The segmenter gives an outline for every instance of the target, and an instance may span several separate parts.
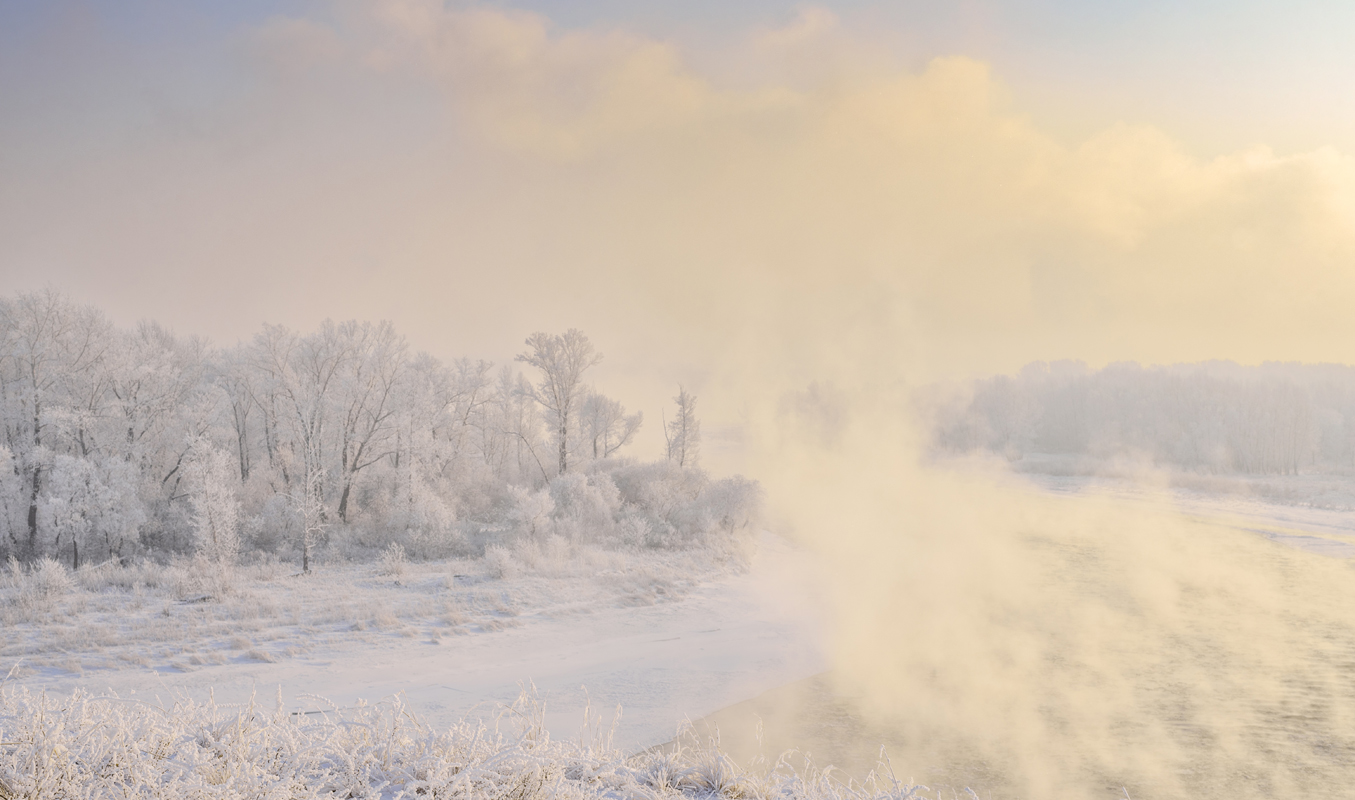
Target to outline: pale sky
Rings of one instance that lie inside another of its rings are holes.
[[[921,3],[623,2],[438,3],[421,0],[199,3],[147,1],[0,4],[0,291],[55,287],[127,324],[146,317],[227,345],[274,321],[305,329],[324,318],[391,319],[419,350],[508,361],[531,330],[584,329],[607,356],[598,383],[652,418],[678,381],[696,386],[717,418],[733,419],[749,385],[789,386],[876,371],[908,382],[1008,370],[1035,359],[1175,361],[1215,358],[1355,361],[1355,6],[1346,3],[1002,2]]]

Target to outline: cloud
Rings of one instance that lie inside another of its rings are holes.
[[[665,213],[621,234],[655,250],[675,250],[688,260],[687,280],[706,286],[735,271],[756,295],[790,284],[778,301],[796,326],[820,316],[837,325],[820,289],[839,294],[867,285],[890,291],[930,345],[996,335],[1005,340],[980,368],[1009,367],[1079,330],[1075,356],[1095,362],[1117,359],[1340,357],[1328,327],[1355,296],[1355,278],[1337,266],[1352,253],[1352,161],[1334,150],[1279,157],[1261,149],[1204,160],[1187,154],[1168,134],[1151,126],[1118,124],[1070,147],[1055,140],[1019,109],[986,64],[962,57],[937,58],[918,74],[866,64],[847,74],[825,65],[833,79],[729,89],[687,66],[675,45],[616,30],[557,30],[542,16],[475,6],[447,8],[437,3],[393,2],[378,5],[372,19],[370,62],[414,71],[442,87],[452,110],[487,146],[551,177],[585,161],[604,188],[584,203],[596,218],[633,216],[625,206]],[[790,26],[754,37],[753,50],[792,51],[840,34],[830,12],[807,7]],[[940,358],[953,366],[971,361],[977,342]],[[796,309],[795,282],[816,288],[801,297],[810,307]],[[577,234],[594,241],[610,235],[600,226]],[[1099,310],[1096,321],[1079,312],[1082,302]],[[1327,288],[1320,300],[1306,290],[1317,282]],[[630,184],[627,175],[643,173],[645,186]],[[756,296],[733,301],[758,307]]]
[[[447,355],[472,351],[503,358],[527,330],[581,326],[609,353],[609,368],[657,379],[668,372],[731,396],[774,375],[789,388],[869,363],[912,381],[1014,368],[1032,359],[1176,361],[1206,358],[1353,360],[1355,273],[1347,268],[1355,240],[1355,164],[1333,149],[1281,156],[1260,148],[1201,159],[1154,126],[1118,124],[1071,144],[1049,134],[986,63],[957,54],[908,70],[875,56],[852,59],[854,40],[825,10],[808,7],[784,27],[752,33],[732,63],[770,63],[739,78],[694,67],[676,43],[617,28],[562,28],[539,14],[487,5],[390,0],[333,6],[314,18],[270,19],[253,36],[256,68],[300,80],[263,80],[177,137],[173,131],[67,158],[60,173],[21,169],[2,191],[4,257],[20,280],[89,281],[133,317],[176,313],[218,335],[247,335],[260,317],[391,316],[417,341],[440,342]],[[248,313],[157,301],[156,288],[188,269],[204,296],[232,296]],[[713,398],[705,407],[736,420],[740,401]],[[132,274],[142,291],[109,278]]]
[[[683,69],[674,46],[621,32],[570,31],[554,34],[548,20],[537,14],[472,6],[449,8],[431,0],[391,0],[374,5],[371,20],[379,25],[368,61],[383,68],[404,68],[424,72],[441,83],[458,113],[493,139],[525,150],[550,155],[577,155],[623,139],[682,124],[700,114],[711,101],[709,87]]]

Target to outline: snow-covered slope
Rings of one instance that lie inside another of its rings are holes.
[[[56,659],[40,640],[70,619],[15,625],[6,636],[26,638],[31,658],[5,657],[4,670],[19,661],[17,684],[66,694],[80,688],[166,702],[179,698],[241,703],[256,693],[270,704],[279,690],[287,707],[299,710],[326,706],[312,694],[342,708],[402,693],[406,704],[434,727],[496,713],[498,704],[512,702],[524,684],[533,684],[546,706],[548,728],[557,737],[578,731],[587,705],[608,720],[620,705],[615,744],[628,751],[670,739],[680,723],[826,669],[817,622],[805,592],[808,557],[780,538],[763,533],[747,569],[718,569],[684,582],[674,571],[691,562],[630,563],[647,578],[637,581],[625,568],[549,576],[529,574],[503,580],[475,574],[436,580],[412,566],[400,584],[338,568],[328,575],[277,578],[277,584],[330,581],[343,584],[277,601],[289,604],[277,626],[248,633],[250,650],[190,621],[209,602],[152,604],[143,616],[122,616],[122,649],[135,652],[145,627],[177,615],[185,617],[173,657],[119,658],[114,669],[99,647],[81,653],[78,639],[72,636]],[[426,615],[400,612],[399,596],[410,593],[447,595],[451,604],[460,592],[460,624],[425,598]],[[353,604],[357,612],[323,617],[315,605]],[[239,592],[266,592],[267,586],[241,586]],[[17,638],[8,647],[9,656],[18,655]],[[384,612],[394,620],[370,622]],[[107,625],[119,625],[117,615],[108,615]]]

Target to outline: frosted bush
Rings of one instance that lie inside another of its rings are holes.
[[[542,546],[543,557],[551,564],[562,565],[570,561],[573,550],[568,539],[559,535],[553,534],[548,536]]]
[[[629,549],[633,549],[646,546],[650,542],[651,534],[651,526],[642,514],[631,512],[625,514],[614,527],[611,543]]]
[[[173,598],[180,601],[212,593],[208,578],[210,570],[205,561],[179,558],[162,568],[163,572],[160,582],[161,587],[167,587]]]
[[[558,531],[573,541],[593,542],[607,538],[615,524],[615,518],[621,507],[620,493],[610,475],[605,472],[594,472],[589,474],[573,473],[559,476],[551,483],[550,490],[555,509],[553,515]]]
[[[569,540],[558,534],[550,534],[542,541],[525,538],[520,538],[513,542],[507,550],[521,571],[556,577],[571,574],[576,571],[577,566],[574,562],[574,549]]]
[[[5,587],[13,596],[13,600],[4,605],[4,618],[7,622],[28,621],[39,615],[48,614],[55,610],[58,600],[76,589],[76,583],[64,566],[49,558],[44,558],[25,569],[11,556],[6,573]]]
[[[0,571],[0,588],[16,590],[22,585],[24,578],[24,574],[22,566],[14,555],[10,555],[7,560],[6,567]]]
[[[63,565],[51,558],[42,558],[31,568],[27,587],[28,591],[37,597],[48,599],[63,596],[75,589],[75,582],[69,573]]]
[[[704,472],[695,468],[682,468],[670,460],[647,463],[625,464],[613,470],[610,475],[618,489],[621,502],[637,509],[654,519],[668,519],[679,506],[696,498],[708,480]]]
[[[275,494],[270,494],[258,505],[260,511],[246,522],[245,527],[251,537],[251,543],[254,548],[269,551],[277,551],[295,538],[296,515],[285,497]]]
[[[380,560],[380,570],[382,575],[398,579],[404,577],[406,571],[407,561],[405,549],[399,543],[391,542],[382,553]]]
[[[622,507],[614,534],[615,540],[628,544],[670,548],[697,546],[709,543],[713,536],[729,537],[739,532],[751,530],[760,516],[762,499],[760,487],[755,481],[737,477],[713,481],[700,469],[679,467],[674,461],[636,464],[623,463],[612,466],[609,475],[616,486]]]
[[[399,489],[387,516],[389,522],[375,527],[390,530],[403,530],[409,546],[424,558],[446,557],[459,548],[463,541],[458,529],[454,498],[442,495],[421,476],[410,470],[399,483]]]
[[[85,591],[96,593],[104,590],[116,584],[118,574],[123,571],[121,566],[116,560],[109,560],[97,565],[82,565],[74,574],[74,581]]]
[[[555,509],[555,502],[548,488],[533,492],[524,487],[514,486],[509,489],[511,502],[506,521],[517,535],[533,537],[543,536],[552,529],[551,516]]]
[[[509,579],[517,576],[520,572],[520,565],[510,550],[500,545],[490,545],[486,548],[484,560],[487,571],[492,577],[503,579]]]

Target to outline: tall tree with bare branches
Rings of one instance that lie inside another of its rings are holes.
[[[541,332],[534,333],[525,340],[530,351],[517,355],[516,359],[537,368],[541,374],[541,381],[532,387],[533,398],[545,408],[557,440],[558,450],[558,473],[563,475],[568,469],[570,437],[575,423],[574,417],[585,393],[584,372],[601,361],[602,357],[584,334],[576,329],[570,329],[561,335],[551,335]]]

